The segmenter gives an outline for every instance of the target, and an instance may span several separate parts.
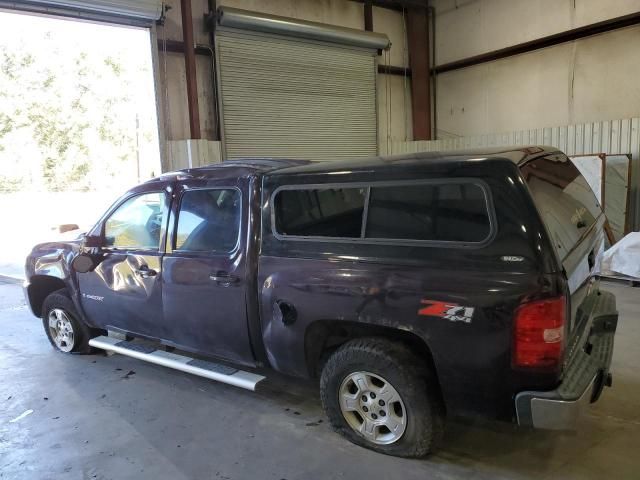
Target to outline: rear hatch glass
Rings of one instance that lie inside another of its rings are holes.
[[[594,193],[585,178],[571,161],[565,155],[552,155],[530,161],[521,167],[521,172],[527,183],[535,204],[546,226],[552,242],[560,260],[564,260],[594,223],[601,213],[601,207]]]

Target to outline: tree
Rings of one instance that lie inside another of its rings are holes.
[[[81,48],[71,55],[60,49],[35,48],[24,44],[17,47],[0,44],[0,192],[16,191],[28,185],[50,191],[106,188],[115,180],[135,171],[134,161],[136,154],[136,117],[154,117],[155,112],[141,111],[134,95],[138,94],[131,80],[149,66],[132,65],[125,52],[118,52],[107,55],[90,54]],[[143,131],[142,140],[157,141],[154,132]],[[154,127],[154,121],[146,121],[146,131]],[[52,37],[45,33],[41,41],[45,42]]]

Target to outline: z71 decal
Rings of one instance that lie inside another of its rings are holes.
[[[420,302],[426,306],[418,310],[418,315],[425,316],[434,316],[443,318],[455,322],[460,322],[471,323],[475,308],[463,306],[454,303],[431,300],[423,300]]]

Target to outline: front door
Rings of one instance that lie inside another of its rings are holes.
[[[93,271],[86,273],[79,273],[80,301],[87,317],[92,326],[101,328],[119,330],[152,337],[160,338],[166,333],[161,331],[162,301],[161,288],[162,262],[162,249],[168,209],[169,194],[157,189],[133,194],[121,202],[98,227],[102,242],[103,259]]]
[[[163,320],[168,333],[166,340],[181,348],[250,365],[254,361],[250,343],[246,307],[246,263],[245,244],[248,209],[246,202],[246,184],[230,182],[193,180],[179,187],[174,204],[171,233],[167,243],[167,252],[163,259]]]

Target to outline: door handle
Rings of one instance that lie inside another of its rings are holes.
[[[209,276],[210,280],[218,283],[224,286],[228,286],[238,281],[238,278],[225,272],[218,272]]]
[[[145,278],[153,277],[157,275],[157,271],[153,270],[146,266],[142,266],[134,272],[140,276],[140,277]]]

